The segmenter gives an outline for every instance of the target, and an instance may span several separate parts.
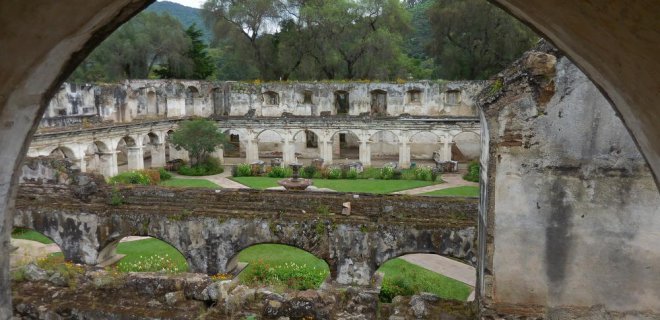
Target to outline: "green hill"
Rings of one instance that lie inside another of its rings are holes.
[[[145,11],[155,12],[161,14],[166,13],[178,19],[182,24],[186,28],[195,23],[199,29],[203,31],[204,35],[204,39],[208,44],[212,38],[212,34],[205,24],[201,15],[201,9],[189,7],[177,3],[166,1],[157,1],[148,7]]]

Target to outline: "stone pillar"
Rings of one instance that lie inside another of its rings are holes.
[[[104,177],[109,178],[118,174],[117,155],[117,151],[112,151],[105,153],[99,153],[99,171]]]
[[[409,168],[410,166],[410,144],[406,142],[400,142],[399,145],[399,168]]]
[[[165,145],[162,143],[154,143],[156,144],[152,144],[151,153],[151,167],[154,168],[160,168],[165,166],[166,162]]]
[[[141,146],[136,146],[138,147],[127,147],[128,170],[139,170],[144,169],[144,165],[143,150]]]
[[[294,163],[296,162],[295,151],[295,144],[290,140],[286,140],[286,139],[282,141],[283,164],[286,166],[289,164]]]
[[[246,145],[246,161],[247,163],[251,163],[255,162],[259,160],[258,140],[254,139],[248,139]]]
[[[77,165],[80,170],[80,172],[86,172],[86,161],[84,156],[82,156],[78,159],[74,159],[73,158],[75,165]]]
[[[442,160],[445,161],[450,161],[452,157],[451,149],[452,145],[452,142],[450,138],[445,138],[443,142],[442,155]]]
[[[332,140],[331,142],[332,144],[331,145],[332,155],[336,155],[339,156],[341,152],[341,144],[339,136],[339,134],[336,134]]]
[[[359,155],[359,159],[363,166],[366,167],[371,166],[371,142],[367,140],[362,140],[364,141],[360,141]]]
[[[320,141],[320,155],[321,157],[324,161],[324,165],[328,165],[332,164],[333,156],[333,146],[332,141]]]

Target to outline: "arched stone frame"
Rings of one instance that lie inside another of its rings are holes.
[[[375,158],[384,159],[398,161],[401,150],[401,143],[403,140],[399,131],[397,130],[391,130],[386,129],[382,130],[369,130],[370,135],[368,139],[370,146],[370,158],[373,159],[374,157],[374,149],[379,152]],[[381,141],[387,137],[394,137],[394,142]]]
[[[84,144],[84,160],[86,163],[86,172],[91,172],[103,174],[105,172],[109,172],[103,166],[106,163],[102,163],[104,156],[109,154],[110,150],[108,146],[103,142],[99,140],[94,140],[90,142],[86,141]]]
[[[293,145],[293,151],[297,159],[297,154],[301,154],[304,158],[322,158],[321,150],[322,148],[322,144],[320,136],[317,129],[301,129],[296,131],[292,131],[291,137],[291,141]],[[310,153],[308,149],[316,150],[316,153]]]
[[[161,241],[175,249],[185,260],[189,271],[191,268],[191,261],[189,255],[184,254],[183,248],[179,248],[169,241],[150,234],[149,232],[141,232],[137,230],[138,232],[128,234],[116,235],[106,239],[99,245],[98,254],[96,260],[96,265],[100,264],[104,264],[111,261],[113,263],[118,263],[122,259],[117,257],[117,247],[123,238],[132,236],[149,237]]]
[[[415,106],[422,105],[424,100],[424,92],[423,90],[416,87],[406,90],[404,101],[404,105],[413,105]]]
[[[245,250],[255,246],[262,245],[273,244],[286,246],[298,249],[303,251],[311,255],[325,263],[329,271],[328,276],[329,278],[333,274],[333,270],[331,269],[331,265],[332,261],[329,257],[325,256],[320,257],[313,252],[313,246],[306,248],[298,243],[294,241],[257,241],[239,245],[234,252],[229,258],[225,266],[225,270],[232,273],[237,270],[238,264],[238,258],[239,254]]]
[[[148,88],[146,92],[146,105],[147,117],[153,117],[158,116],[159,112],[158,107],[158,97],[155,89],[151,88]]]
[[[656,143],[660,134],[655,122],[658,113],[655,107],[655,99],[649,98],[654,89],[658,66],[653,56],[654,50],[642,50],[647,46],[653,46],[643,37],[636,37],[640,30],[649,30],[648,26],[655,26],[655,22],[647,22],[651,14],[658,3],[653,1],[619,4],[612,3],[608,8],[594,8],[595,4],[590,2],[573,2],[569,5],[559,6],[553,1],[523,1],[491,0],[499,3],[514,15],[528,22],[570,55],[614,102],[642,150],[654,172],[660,171],[660,147]],[[115,1],[96,3],[77,9],[83,11],[79,19],[65,20],[36,46],[26,41],[32,39],[19,32],[7,32],[9,53],[20,52],[15,39],[27,42],[23,45],[32,49],[20,58],[26,62],[7,69],[9,76],[22,74],[11,88],[11,93],[0,92],[0,97],[6,97],[3,120],[6,124],[0,136],[17,138],[3,140],[0,149],[8,155],[19,155],[1,172],[3,191],[3,202],[7,202],[14,192],[4,192],[15,188],[16,177],[12,172],[18,168],[35,118],[43,106],[39,107],[58,84],[93,47],[122,22],[143,8],[148,1],[127,2]],[[22,10],[23,6],[33,5],[27,2],[20,5],[12,4],[5,13],[17,17],[6,27],[10,30],[27,28],[13,21],[27,21],[47,26],[52,22],[48,19],[29,19],[30,15],[57,18],[57,14],[44,14],[58,11],[44,2],[32,10]],[[0,296],[0,317],[12,314],[7,287]],[[0,261],[3,280],[7,279],[6,258]],[[610,47],[612,42],[617,43],[616,50],[602,50],[603,47]],[[621,21],[628,23],[605,24],[601,21]],[[631,12],[640,12],[641,19],[635,19]],[[3,203],[0,212],[6,212],[7,203]],[[627,6],[627,10],[618,10],[621,5]],[[572,32],[583,26],[582,32]],[[28,96],[35,97],[31,99],[20,99]],[[41,31],[47,28],[37,26]],[[647,70],[640,73],[634,70]]]
[[[473,160],[477,160],[481,153],[481,138],[480,134],[470,130],[466,130],[452,135],[451,139],[452,155],[452,160],[463,161]],[[458,141],[463,140],[459,138],[469,135],[477,139],[474,139],[473,145],[468,146],[468,145],[462,147],[464,148],[468,148],[468,150],[463,150],[456,138],[459,137]]]
[[[410,154],[411,160],[424,160],[433,159],[434,154],[441,148],[441,144],[442,138],[433,130],[421,130],[419,131],[414,131],[410,132],[410,138],[408,139],[410,146]],[[422,151],[419,151],[420,147],[416,145],[425,144],[425,143],[416,142],[416,137],[418,138],[423,135],[432,135],[436,140],[434,144],[433,142],[430,151],[423,151],[427,153],[422,153]]]
[[[265,150],[270,152],[269,158],[279,158],[284,159],[287,151],[285,145],[288,141],[284,138],[288,135],[284,131],[279,129],[274,129],[267,128],[263,129],[258,129],[254,131],[254,146],[256,149],[257,154],[256,159],[261,159],[263,154],[265,154]],[[270,132],[276,134],[279,138],[279,140],[273,141],[264,141],[262,138],[262,134]],[[273,144],[268,147],[263,146],[267,143]]]
[[[185,115],[189,116],[195,114],[195,105],[197,102],[200,93],[198,88],[192,85],[189,85],[185,87]]]
[[[335,129],[331,134],[329,138],[328,151],[326,151],[332,160],[331,161],[344,159],[345,160],[359,160],[359,154],[360,140],[361,132],[357,130],[351,129]],[[341,150],[354,149],[357,147],[358,153],[357,158],[341,157],[348,154],[342,154]],[[356,139],[353,143],[349,141],[348,137],[352,136]],[[346,140],[342,141],[342,134],[345,139]],[[351,148],[349,145],[355,145]],[[342,144],[345,146],[342,149]]]

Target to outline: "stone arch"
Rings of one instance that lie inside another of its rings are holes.
[[[420,252],[408,252],[391,258],[377,265],[375,270],[384,274],[383,281],[392,281],[392,275],[387,273],[384,269],[390,269],[394,266],[405,269],[407,264],[411,264],[425,269],[428,275],[434,274],[454,280],[459,283],[452,285],[455,289],[460,291],[463,295],[459,301],[471,301],[475,299],[474,291],[476,284],[476,269],[471,265],[448,258],[435,252],[427,252],[423,250]],[[454,298],[441,295],[442,291],[435,293],[442,296],[440,298],[449,299]],[[389,300],[393,296],[385,297],[381,297]],[[428,287],[429,290],[434,290],[434,287]],[[458,292],[453,292],[454,296]]]
[[[340,159],[358,161],[359,159],[360,134],[354,130],[348,129],[341,129],[332,133],[330,137],[330,141],[332,142],[332,153],[333,159]]]
[[[349,114],[350,110],[350,95],[348,91],[342,90],[338,90],[334,92],[334,98],[335,114],[340,115],[344,115]]]
[[[371,98],[370,111],[371,115],[384,116],[388,114],[387,107],[388,103],[387,102],[387,92],[383,90],[379,89],[375,89],[370,92],[370,100]]]
[[[108,166],[112,165],[111,163],[107,163],[108,157],[105,155],[108,155],[110,151],[106,143],[98,140],[94,140],[86,145],[86,149],[84,151],[85,160],[86,164],[86,171],[100,173],[106,175],[109,171],[103,169],[108,169]]]
[[[148,232],[145,234],[142,233],[116,236],[109,238],[99,247],[99,251],[97,257],[97,264],[105,265],[117,263],[124,257],[118,256],[117,249],[122,239],[133,236],[146,237],[157,240],[173,248],[185,259],[187,268],[189,270],[180,270],[184,272],[190,270],[193,265],[189,254],[184,254],[185,250],[174,245],[169,241],[160,237],[152,235]],[[136,241],[147,240],[148,239],[141,239]]]
[[[13,228],[11,235],[12,239],[22,239],[21,241],[39,242],[44,245],[48,245],[45,240],[49,240],[53,244],[57,245],[57,249],[49,248],[43,251],[39,250],[39,252],[30,252],[26,255],[28,259],[35,259],[31,262],[36,262],[36,259],[58,252],[62,252],[62,240],[58,233],[50,233],[46,234],[42,231],[16,224]],[[33,232],[37,232],[39,236],[42,236],[46,239],[40,239],[31,235],[28,237],[26,237],[28,234]],[[22,262],[28,262],[20,258],[18,259]],[[22,246],[19,244],[18,246],[19,250]],[[47,229],[42,229],[43,230],[49,230]]]
[[[190,85],[192,86],[187,86],[185,90],[185,115],[194,115],[195,107],[195,103],[196,101],[199,97],[199,90],[197,87]]]
[[[434,152],[437,152],[440,147],[441,139],[442,138],[432,131],[418,131],[413,133],[409,139],[410,145],[411,160],[414,159],[424,160],[433,159]]]
[[[371,155],[372,159],[385,159],[393,161],[399,160],[399,143],[401,142],[401,138],[394,132],[390,130],[380,130],[373,133],[369,138]]]
[[[228,259],[224,270],[231,271],[236,270],[239,263],[239,255],[244,251],[258,246],[267,245],[273,245],[284,246],[294,248],[298,250],[303,251],[313,257],[323,262],[328,271],[328,277],[333,273],[332,266],[332,262],[330,258],[326,256],[319,256],[315,254],[312,247],[307,247],[298,243],[294,241],[281,241],[277,242],[266,241],[262,242],[257,242],[239,246],[236,250],[234,254]]]
[[[467,161],[474,160],[478,159],[481,153],[481,139],[480,135],[474,132],[470,131],[464,131],[453,136],[452,141],[452,160],[463,161]]]
[[[49,156],[66,159],[77,160],[78,158],[72,148],[69,147],[65,145],[59,145],[55,147],[49,152]]]
[[[284,156],[283,143],[284,135],[281,131],[272,129],[263,129],[255,134],[255,138],[259,154],[259,158],[283,158]]]
[[[292,134],[292,142],[294,145],[294,152],[296,156],[300,155],[302,159],[303,158],[321,158],[320,141],[319,134],[312,129],[304,129],[296,132]]]
[[[117,151],[117,160],[118,172],[122,172],[127,170],[126,166],[127,166],[129,161],[128,156],[128,148],[138,147],[137,141],[133,137],[126,135],[118,140],[115,150]]]
[[[146,103],[147,105],[147,115],[150,116],[157,116],[158,114],[157,93],[153,90],[148,90],[147,93]]]

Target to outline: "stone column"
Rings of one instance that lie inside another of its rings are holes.
[[[359,155],[359,159],[363,166],[366,167],[371,166],[371,142],[367,140],[362,140],[364,141],[360,141]]]
[[[320,141],[321,145],[320,146],[322,147],[321,152],[321,157],[324,161],[324,165],[328,165],[332,164],[333,160],[333,145],[332,141]]]
[[[127,147],[127,150],[128,170],[139,170],[144,169],[144,165],[143,150],[141,146],[137,146],[135,147]]]
[[[441,160],[444,161],[450,161],[451,159],[451,149],[452,143],[450,138],[446,137],[443,139],[443,143],[441,151]]]
[[[406,168],[410,167],[410,147],[409,143],[405,142],[400,142],[399,145],[399,167],[402,168]]]
[[[294,163],[296,162],[295,151],[295,144],[290,140],[285,139],[281,142],[283,143],[282,148],[283,157],[282,159],[285,166],[289,164]]]
[[[331,142],[331,145],[332,155],[336,155],[339,156],[341,152],[341,144],[339,136],[339,134],[336,134],[333,138]]]
[[[246,161],[247,163],[251,163],[255,162],[259,160],[258,140],[254,139],[248,139],[246,145]]]
[[[99,153],[99,171],[104,177],[109,178],[118,174],[117,157],[117,151],[111,151],[104,153]]]
[[[84,156],[80,156],[82,157],[78,159],[73,159],[75,164],[77,165],[81,172],[86,172],[86,161]]]
[[[156,144],[152,144],[151,153],[151,167],[154,168],[160,168],[165,166],[166,162],[165,145],[162,143],[154,143]]]

